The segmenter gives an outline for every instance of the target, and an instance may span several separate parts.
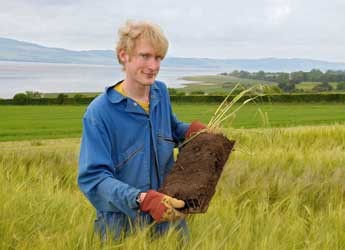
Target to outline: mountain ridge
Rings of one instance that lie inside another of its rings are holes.
[[[309,71],[312,69],[319,69],[323,71],[330,70],[345,70],[345,62],[333,62],[321,60],[298,58],[282,58],[272,57],[252,59],[219,59],[209,58],[179,57],[167,56],[161,66],[170,67],[187,67],[211,69],[217,69],[228,72],[235,70],[244,70],[253,72],[262,70],[268,72],[275,72]],[[114,51],[110,50],[72,50],[60,48],[47,47],[39,44],[17,40],[9,38],[0,37],[0,61],[30,62],[45,63],[62,63],[106,65],[117,65],[117,60]]]

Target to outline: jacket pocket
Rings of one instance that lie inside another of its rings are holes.
[[[117,163],[115,163],[115,178],[133,187],[141,189],[145,187],[149,186],[150,176],[149,169],[147,165],[147,161],[145,157],[144,148],[144,144],[137,144],[130,147],[123,153],[119,155]]]
[[[127,149],[124,153],[120,154],[118,162],[115,166],[115,171],[117,172],[133,158],[142,151],[143,151],[144,145],[142,144],[140,145],[135,145],[131,146],[128,150]]]

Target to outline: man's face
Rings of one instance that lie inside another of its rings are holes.
[[[161,57],[157,55],[155,50],[149,42],[143,39],[138,39],[136,43],[132,56],[130,56],[124,51],[120,52],[120,57],[124,63],[126,75],[126,81],[129,81],[134,84],[138,84],[144,86],[148,86],[152,85],[160,69]]]

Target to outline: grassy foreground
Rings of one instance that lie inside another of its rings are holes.
[[[188,218],[192,238],[185,249],[232,249],[237,250],[246,249],[316,249],[345,249],[345,126],[341,125],[268,129],[226,130],[228,136],[237,140],[236,151],[232,154],[217,188],[217,192],[206,214],[194,215]],[[0,143],[0,249],[177,249],[176,233],[172,232],[158,240],[150,241],[145,230],[121,242],[109,242],[102,247],[97,237],[93,236],[92,230],[94,217],[94,211],[79,191],[76,185],[77,162],[79,146],[79,139],[58,139]]]
[[[82,117],[87,106],[0,106],[0,137],[0,141],[23,140],[33,139],[52,138],[80,137],[82,128]],[[271,127],[324,124],[345,123],[345,104],[330,104],[326,103],[316,104],[263,104],[259,102],[256,104],[251,104],[243,107],[236,118],[232,126],[238,128]],[[189,103],[173,103],[173,110],[180,120],[187,122],[198,119],[205,123],[209,121],[219,104],[215,104],[199,103],[195,104]]]

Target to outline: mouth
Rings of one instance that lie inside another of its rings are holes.
[[[143,74],[147,76],[148,78],[152,78],[156,76],[158,74],[154,73],[147,73],[143,72]]]

